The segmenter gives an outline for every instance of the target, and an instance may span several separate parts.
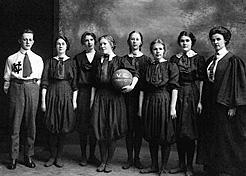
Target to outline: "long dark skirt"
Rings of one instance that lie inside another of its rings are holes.
[[[127,115],[127,119],[128,131],[142,130],[142,126],[140,117],[138,116],[139,104],[139,97],[140,91],[136,90],[135,92],[133,89],[133,91],[126,94],[124,96],[126,104]]]
[[[48,130],[52,133],[58,134],[59,133],[66,133],[70,132],[74,129],[76,120],[72,102],[73,93],[70,85],[68,81],[67,81],[61,80],[63,81],[57,81],[54,83],[50,84],[47,90],[46,97],[46,104],[45,121],[45,125]]]
[[[239,175],[243,173],[245,174],[246,168],[246,120],[245,116],[246,112],[246,106],[237,107],[237,113],[235,117],[231,118],[228,117],[228,107],[224,106],[220,104],[216,104],[216,105],[213,109],[213,115],[214,125],[213,136],[214,134],[213,140],[211,144],[211,153],[210,168],[212,168],[218,172],[227,173],[233,175]]]
[[[92,113],[92,125],[93,125],[96,137],[99,140],[116,140],[120,138],[125,136],[127,131],[126,109],[124,98],[122,94],[122,93],[114,91],[115,90],[104,88],[99,88],[96,92],[94,100],[93,108]]]
[[[81,133],[85,133],[87,134],[93,128],[91,124],[91,111],[90,107],[91,91],[91,86],[84,86],[79,88],[77,100],[77,115],[76,113],[77,119],[77,131]]]
[[[159,144],[170,143],[174,142],[175,137],[174,132],[174,125],[172,120],[170,116],[170,100],[169,93],[165,90],[160,90],[155,92],[149,93],[145,92],[144,97],[142,110],[143,126],[143,134],[144,138],[147,142]]]
[[[197,107],[199,99],[199,90],[196,84],[194,83],[185,83],[183,84],[182,84],[178,91],[177,108],[176,130],[176,135],[178,138],[187,137],[192,140],[197,138],[198,136],[197,121],[198,116],[197,111]]]

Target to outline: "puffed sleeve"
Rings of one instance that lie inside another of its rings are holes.
[[[179,87],[179,71],[178,67],[176,63],[171,63],[170,61],[169,66],[169,74],[168,89],[170,90],[174,89],[178,89]]]
[[[174,55],[168,60],[172,63],[177,63],[177,59],[176,55]]]
[[[199,56],[198,58],[197,69],[197,76],[198,80],[203,81],[206,77],[206,62],[203,56]]]
[[[230,62],[228,67],[225,73],[217,98],[217,102],[226,106],[231,107],[236,107],[242,105],[246,105],[246,69],[245,64],[240,58],[236,56],[232,56],[229,62]]]
[[[49,73],[50,67],[51,59],[47,59],[45,63],[45,64],[42,75],[41,80],[41,88],[43,88],[47,89],[47,88],[49,84]]]

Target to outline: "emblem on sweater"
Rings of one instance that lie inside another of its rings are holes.
[[[21,66],[21,62],[20,61],[16,64],[15,62],[13,65],[13,72],[17,73],[18,75],[21,70],[22,70]]]

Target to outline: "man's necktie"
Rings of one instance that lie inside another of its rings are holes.
[[[109,59],[109,55],[105,54],[104,53],[103,60],[101,71],[101,81],[104,82],[107,80],[108,65]]]
[[[61,79],[65,78],[64,77],[64,65],[63,58],[58,58],[58,77]]]
[[[25,78],[31,75],[32,71],[32,69],[28,54],[26,52],[25,55],[23,62],[23,77]]]
[[[214,69],[217,58],[218,57],[214,56],[212,63],[208,69],[209,71],[209,79],[213,81],[214,81]]]

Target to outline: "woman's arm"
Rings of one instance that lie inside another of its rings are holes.
[[[142,115],[142,106],[143,102],[144,92],[142,91],[140,91],[139,98],[139,102],[138,115],[139,116],[141,117]]]
[[[199,100],[198,104],[197,109],[198,114],[201,114],[202,110],[202,106],[201,99],[202,95],[203,81],[199,81]]]
[[[77,100],[78,90],[74,90],[76,91],[73,91],[73,106],[74,110],[77,109]]]
[[[41,103],[41,108],[44,113],[46,110],[46,95],[47,89],[46,88],[42,88],[42,92]]]
[[[94,87],[92,87],[91,92],[90,104],[90,108],[92,108],[94,100],[95,94],[95,92],[96,88]]]
[[[171,113],[170,114],[172,119],[175,119],[177,115],[176,112],[176,105],[178,93],[178,90],[177,89],[173,89],[172,91],[171,100],[170,111]]]

